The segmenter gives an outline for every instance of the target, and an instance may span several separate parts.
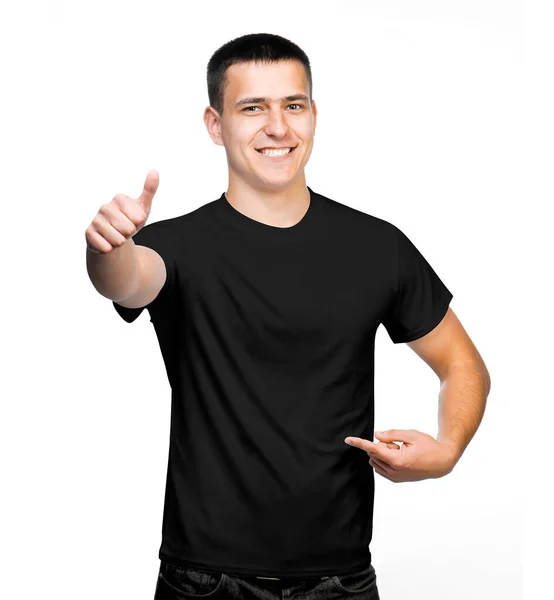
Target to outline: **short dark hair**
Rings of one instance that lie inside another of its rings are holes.
[[[226,82],[226,72],[229,67],[234,64],[249,62],[277,62],[287,60],[298,60],[303,64],[309,84],[309,98],[312,99],[312,76],[309,58],[302,49],[291,41],[281,36],[268,33],[256,33],[241,36],[226,43],[213,54],[208,63],[207,70],[207,80],[209,103],[219,114],[223,115],[224,95],[224,90]]]

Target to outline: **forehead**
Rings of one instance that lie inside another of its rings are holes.
[[[303,93],[309,96],[309,85],[303,64],[296,60],[287,60],[274,63],[251,62],[235,64],[228,68],[226,72],[225,101],[231,103],[235,102],[246,96],[257,96],[273,98],[279,98],[296,93]]]

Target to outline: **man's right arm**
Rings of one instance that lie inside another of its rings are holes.
[[[141,196],[135,200],[122,194],[116,195],[110,203],[102,205],[97,214],[85,232],[87,244],[86,253],[87,272],[94,286],[99,293],[124,307],[139,308],[147,305],[155,299],[164,285],[167,277],[165,263],[159,253],[147,246],[136,245],[132,237],[142,230],[150,213],[153,196],[157,191],[159,180],[158,172],[153,170],[148,173]]]

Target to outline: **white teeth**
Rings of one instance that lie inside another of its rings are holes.
[[[264,149],[260,150],[260,152],[266,155],[273,156],[283,156],[287,154],[293,149],[290,148],[286,148],[288,149]]]

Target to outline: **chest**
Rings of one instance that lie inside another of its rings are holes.
[[[391,275],[387,260],[376,252],[367,254],[364,248],[354,242],[336,247],[326,242],[305,247],[293,246],[276,247],[232,246],[210,246],[185,267],[183,291],[183,307],[196,323],[203,323],[205,327],[217,328],[220,333],[238,337],[253,349],[276,347],[279,353],[288,352],[294,353],[315,345],[321,349],[326,345],[359,340],[378,327],[392,294]]]

